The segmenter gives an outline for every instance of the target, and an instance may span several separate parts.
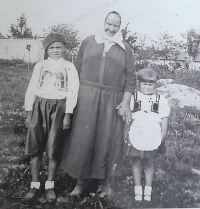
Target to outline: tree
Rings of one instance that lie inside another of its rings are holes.
[[[137,71],[148,66],[150,60],[155,59],[155,49],[152,47],[146,47],[145,44],[146,40],[146,36],[143,38],[138,38],[138,37],[137,33],[130,34],[130,30],[128,30],[128,23],[124,29],[122,29],[122,35],[124,40],[129,43],[134,53],[135,63],[135,67]]]
[[[22,16],[21,14],[20,18],[17,18],[17,23],[16,25],[12,24],[11,24],[9,32],[11,33],[13,37],[20,38],[33,38],[32,31],[31,29],[26,26],[26,18],[24,14],[22,12]]]
[[[183,48],[183,44],[181,40],[180,42],[175,40],[172,42],[172,52],[175,63],[177,61],[178,57],[181,53],[181,49]]]
[[[160,33],[159,42],[155,41],[153,42],[157,45],[155,46],[156,50],[157,56],[159,58],[162,58],[164,62],[164,66],[165,65],[165,61],[169,59],[176,60],[179,54],[180,54],[179,43],[173,40],[173,36],[170,36],[167,32],[165,33]]]
[[[50,25],[48,30],[43,29],[43,35],[46,36],[51,32],[56,32],[64,34],[64,35],[66,39],[66,50],[67,50],[65,55],[65,59],[71,61],[73,61],[74,60],[76,55],[77,55],[78,47],[80,43],[80,41],[78,37],[78,31],[73,29],[73,28],[64,23],[56,25],[51,26]]]
[[[137,46],[135,44],[137,40],[138,36],[137,38],[137,33],[135,33],[131,35],[129,35],[130,31],[128,29],[128,25],[130,24],[127,24],[125,28],[126,29],[123,29],[121,30],[123,38],[126,42],[130,44],[131,47],[134,52],[135,53],[137,49]]]
[[[193,29],[191,29],[186,32],[186,42],[187,40],[186,47],[186,51],[189,56],[190,56],[191,60],[191,68],[194,69],[195,67],[194,63],[197,57],[200,53],[200,32],[197,31]]]

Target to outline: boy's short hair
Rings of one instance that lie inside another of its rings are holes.
[[[44,50],[46,51],[50,45],[54,43],[55,42],[62,42],[65,46],[66,44],[66,40],[63,34],[54,32],[51,32],[43,41]]]
[[[142,69],[138,72],[137,77],[137,78],[139,81],[140,82],[145,82],[156,83],[159,77],[158,76],[157,72],[156,72],[150,68],[146,68]]]

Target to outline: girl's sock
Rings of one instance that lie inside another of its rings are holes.
[[[47,180],[45,184],[45,189],[50,189],[54,188],[54,181],[51,181]]]
[[[141,185],[139,186],[135,186],[135,200],[140,201],[142,201],[142,186]]]
[[[151,197],[152,187],[148,186],[145,186],[144,191],[144,200],[149,201],[151,201]]]
[[[32,180],[31,185],[31,189],[34,188],[39,189],[40,187],[40,182],[33,182]]]

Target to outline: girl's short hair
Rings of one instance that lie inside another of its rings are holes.
[[[158,74],[156,73],[158,72],[156,72],[150,68],[145,68],[143,69],[142,69],[138,72],[137,77],[137,78],[139,81],[140,82],[145,82],[156,83],[159,78]]]

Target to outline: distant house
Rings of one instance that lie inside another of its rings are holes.
[[[191,59],[186,53],[182,51],[179,56],[178,55],[177,61],[189,61]],[[199,54],[195,60],[195,62],[200,62],[200,56]]]
[[[200,55],[198,55],[192,65],[191,64],[191,57],[187,56],[189,55],[187,54],[183,51],[181,51],[181,52],[177,57],[176,62],[180,64],[183,68],[187,62],[187,66],[188,65],[190,69],[197,68],[195,69],[200,69]],[[158,58],[159,59],[153,61],[153,63],[158,64],[162,64],[162,66],[165,62],[165,66],[166,65],[170,66],[176,63],[173,62],[175,62],[174,57],[167,57],[169,58],[165,60],[162,57]]]
[[[187,56],[189,55],[187,54],[183,51],[182,50],[178,56],[177,55],[176,62],[184,63],[182,62],[189,62],[191,61],[191,57]],[[161,57],[158,58],[156,62],[156,63],[161,64],[163,64],[165,60],[165,65],[166,63],[167,65],[174,62],[175,61],[174,56],[171,56],[164,60],[163,58]],[[200,56],[199,54],[195,60],[195,62],[199,67],[200,63]]]

